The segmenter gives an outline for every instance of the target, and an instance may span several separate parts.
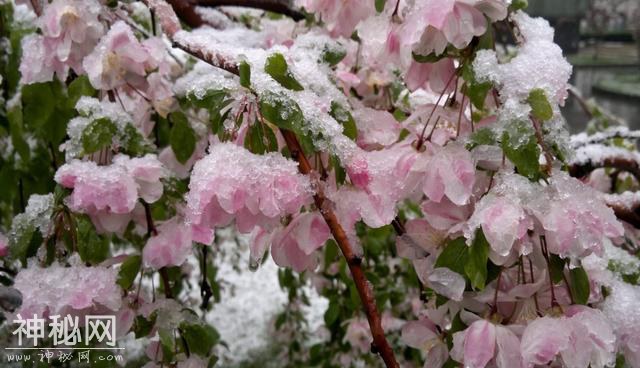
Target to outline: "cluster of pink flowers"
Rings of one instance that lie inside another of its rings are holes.
[[[15,278],[13,287],[20,291],[22,295],[22,305],[15,313],[20,315],[24,318],[31,318],[35,314],[41,318],[45,318],[53,315],[63,315],[67,314],[78,315],[88,312],[114,312],[120,309],[122,301],[120,287],[116,285],[117,269],[98,266],[89,267],[82,265],[74,265],[67,267],[55,263],[49,267],[43,268],[36,264],[32,264],[19,272]]]
[[[165,175],[162,165],[155,156],[150,154],[139,158],[131,158],[125,155],[117,155],[110,166],[98,166],[95,162],[74,160],[60,167],[56,173],[55,181],[64,187],[73,189],[72,193],[66,200],[66,204],[74,211],[89,215],[97,229],[102,232],[123,232],[130,220],[138,203],[139,198],[149,203],[155,202],[162,196],[163,186],[161,180]]]
[[[150,237],[143,250],[143,260],[145,265],[157,270],[163,267],[172,266],[178,266],[182,265],[191,253],[192,247],[192,236],[190,228],[184,224],[183,220],[178,217],[174,217],[158,226],[156,235]]]
[[[256,155],[241,147],[230,143],[220,143],[211,146],[209,154],[194,165],[187,197],[187,220],[194,228],[194,240],[208,245],[213,240],[213,228],[227,225],[234,219],[238,230],[246,233],[252,231],[255,226],[270,228],[277,224],[282,216],[297,213],[303,205],[310,203],[312,192],[310,183],[308,178],[298,173],[297,164],[275,152],[265,155]]]
[[[184,61],[181,54],[171,61],[166,40],[135,28],[126,5],[110,11],[100,0],[55,0],[45,4],[37,21],[39,32],[23,38],[22,84],[68,79],[68,74],[86,75],[99,97],[82,97],[75,106],[81,115],[68,123],[67,162],[56,171],[54,181],[71,192],[62,203],[52,194],[45,197],[52,204],[33,212],[40,196],[35,196],[14,229],[39,229],[57,241],[69,211],[89,216],[99,234],[109,234],[138,245],[143,241],[127,239],[130,221],[143,226],[147,234],[140,252],[143,266],[154,271],[185,264],[196,242],[211,246],[217,228],[229,226],[250,237],[250,258],[254,266],[269,252],[277,265],[299,272],[314,272],[322,262],[321,249],[334,234],[345,250],[336,217],[356,255],[362,253],[356,228],[379,228],[392,224],[397,233],[395,265],[412,265],[423,290],[439,296],[412,307],[413,320],[407,322],[383,313],[381,326],[388,331],[401,331],[402,342],[425,353],[425,367],[439,368],[453,361],[467,367],[528,368],[545,365],[581,368],[611,366],[619,351],[631,350],[630,356],[640,356],[636,324],[616,332],[605,309],[603,287],[610,285],[604,251],[625,237],[625,228],[595,189],[559,170],[549,151],[527,157],[540,171],[525,178],[521,166],[505,147],[521,153],[523,145],[510,146],[509,136],[521,143],[536,140],[535,149],[564,148],[555,135],[571,69],[554,40],[553,30],[546,21],[511,11],[509,0],[439,0],[387,1],[382,10],[371,0],[297,0],[296,4],[319,17],[327,31],[313,30],[308,37],[294,37],[304,26],[291,21],[266,27],[262,32],[240,28],[183,31],[169,3],[161,0],[146,0],[170,41],[215,65],[237,72],[241,78],[199,65],[172,88],[173,69]],[[168,322],[157,316],[157,324],[178,324],[182,306],[172,299],[144,303],[144,297],[123,296],[112,265],[125,257],[121,255],[94,267],[53,265],[45,270],[32,262],[14,279],[25,300],[18,312],[25,316],[107,310],[117,312],[128,332],[136,315],[171,314]],[[97,119],[107,119],[124,132],[131,120],[150,141],[155,122],[178,110],[188,119],[186,127],[171,120],[154,131],[159,153],[136,158],[118,153],[117,139],[105,150],[108,164],[100,165],[82,154],[86,126]],[[507,16],[517,42],[517,55],[502,63],[496,50],[477,50],[478,38]],[[317,151],[307,157],[312,173],[301,175],[299,163],[286,157],[283,140],[290,141],[279,129],[287,129]],[[357,317],[350,321],[343,341],[362,354],[370,350],[372,338],[367,321]],[[533,90],[541,90],[553,113],[541,131],[530,99]],[[483,109],[473,110],[469,90],[478,81],[492,84]],[[335,66],[330,60],[335,40],[346,47],[346,56]],[[154,366],[162,343],[154,340],[147,352]],[[611,187],[611,179],[597,181],[599,173],[586,182],[595,187]],[[482,128],[490,144],[477,144],[471,135]],[[8,239],[0,232],[0,258],[8,254]],[[204,365],[198,357],[176,363],[184,367]],[[577,292],[574,277],[581,277],[588,275]],[[268,148],[278,147],[284,152],[253,153]],[[544,63],[553,70],[545,74],[537,71]],[[179,156],[182,143],[190,158]],[[397,116],[408,112],[408,118],[399,123]],[[524,124],[522,130],[510,128],[516,122]],[[242,49],[233,43],[248,38]]]
[[[85,70],[83,63],[83,58],[91,52],[104,32],[104,26],[99,19],[102,7],[99,1],[93,0],[55,0],[44,8],[44,12],[37,22],[42,34],[33,34],[24,38],[22,46],[24,55],[20,66],[23,82],[28,83],[46,82],[52,80],[55,73],[60,80],[66,80],[70,68],[77,74],[82,74]]]

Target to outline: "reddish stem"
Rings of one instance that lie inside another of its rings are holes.
[[[361,265],[362,261],[361,257],[355,254],[348,238],[343,228],[339,222],[333,210],[325,205],[327,199],[319,188],[314,196],[315,204],[329,227],[334,238],[338,244],[346,260],[365,311],[373,338],[372,349],[380,354],[387,367],[399,367],[393,351],[386,338],[382,327],[380,314],[377,308],[371,285],[365,276]],[[299,169],[302,174],[309,175],[312,170],[309,162],[303,152],[295,134],[289,131],[281,130],[292,157],[299,163]]]

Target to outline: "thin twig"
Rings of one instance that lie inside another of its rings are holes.
[[[202,260],[201,271],[202,275],[201,284],[201,296],[202,298],[201,309],[207,311],[210,299],[213,295],[212,290],[207,278],[207,264],[208,246],[203,244],[202,253]]]

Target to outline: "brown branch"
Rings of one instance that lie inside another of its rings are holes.
[[[197,28],[207,24],[204,20],[196,11],[194,6],[187,0],[166,0],[173,8],[179,18],[188,25],[192,28]]]
[[[399,367],[393,351],[386,338],[382,327],[380,315],[377,308],[371,285],[366,278],[361,265],[362,261],[361,257],[355,254],[348,238],[344,230],[338,220],[333,210],[326,205],[327,200],[319,186],[319,188],[314,196],[314,202],[329,227],[334,238],[338,244],[346,260],[365,311],[373,338],[372,350],[380,354],[387,367]],[[280,130],[288,147],[292,157],[299,163],[299,169],[301,173],[307,175],[311,174],[312,169],[294,133],[284,130]]]
[[[575,163],[569,166],[569,172],[572,177],[581,178],[588,176],[590,173],[599,168],[614,168],[628,172],[634,176],[640,184],[640,164],[635,160],[622,157],[617,157],[613,156],[611,157],[606,157],[598,162],[590,161],[583,163]]]
[[[163,285],[164,292],[167,299],[173,299],[169,278],[166,267],[162,267],[159,271]]]
[[[572,87],[568,88],[569,95],[576,99],[576,100],[584,112],[585,112],[589,119],[593,118],[593,113],[587,102],[575,88],[576,87],[570,86]]]
[[[300,11],[292,7],[290,1],[274,0],[198,0],[193,2],[196,5],[210,7],[229,6],[233,6],[253,8],[267,11],[284,15],[291,18],[296,21],[299,21],[305,19],[305,15]]]

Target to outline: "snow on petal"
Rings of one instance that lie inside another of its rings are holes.
[[[445,196],[457,205],[465,205],[471,196],[475,179],[475,164],[470,153],[460,144],[452,143],[437,151],[427,164],[423,189],[425,194],[434,202],[440,202]]]
[[[295,213],[304,205],[311,201],[312,192],[309,178],[298,173],[297,164],[277,153],[271,153],[264,155],[256,155],[243,148],[230,143],[222,143],[211,145],[209,154],[195,164],[189,186],[190,192],[186,195],[187,203],[187,221],[194,225],[210,229],[228,224],[232,219],[236,218],[239,231],[250,232],[254,226],[271,227],[279,222],[279,217]]]
[[[566,349],[570,343],[570,330],[564,320],[550,317],[541,317],[530,322],[524,330],[521,340],[521,347],[523,359],[526,366],[541,365],[547,364],[553,360],[557,354]]]
[[[94,307],[103,307],[115,312],[121,307],[121,289],[116,283],[118,273],[116,269],[97,266],[89,267],[82,265],[76,265],[65,267],[55,263],[44,269],[35,263],[31,263],[28,267],[23,269],[17,274],[13,287],[21,292],[23,300],[22,306],[15,312],[28,319],[35,314],[41,317],[58,314],[62,315],[69,313],[79,314]]]
[[[473,239],[476,228],[481,227],[486,238],[490,245],[492,250],[502,257],[506,257],[510,253],[515,242],[520,239],[526,234],[527,230],[533,227],[533,223],[525,213],[522,207],[505,197],[500,197],[490,194],[484,197],[477,203],[475,211],[467,223],[468,228],[465,232],[466,238]]]
[[[439,294],[456,301],[461,301],[464,293],[466,283],[463,276],[445,267],[440,267],[435,269],[429,274],[428,279],[429,285],[433,290]]]
[[[183,223],[182,219],[175,217],[158,226],[157,230],[157,234],[150,237],[143,249],[143,261],[146,266],[157,270],[163,267],[172,266],[178,266],[182,265],[192,250],[192,238],[191,229]]]

